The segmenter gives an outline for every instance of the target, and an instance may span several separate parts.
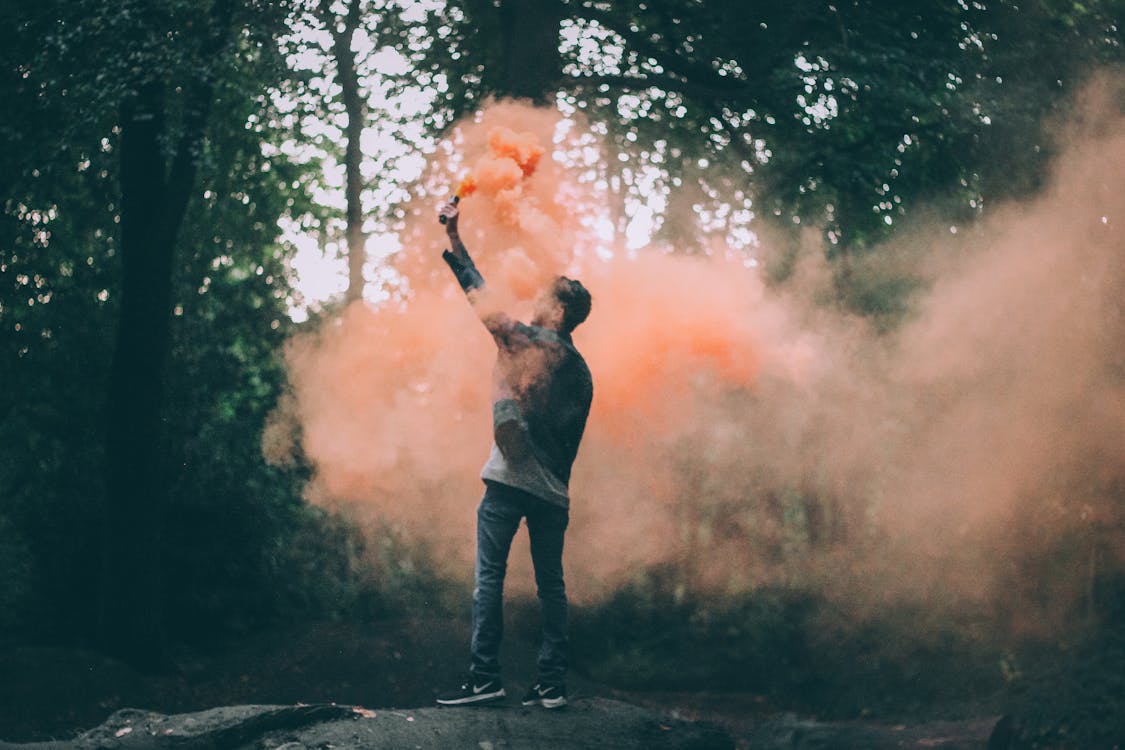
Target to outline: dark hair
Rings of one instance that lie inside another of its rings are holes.
[[[563,307],[562,331],[568,333],[572,331],[588,317],[591,307],[591,296],[589,292],[579,281],[560,276],[556,280],[553,287],[554,295]]]

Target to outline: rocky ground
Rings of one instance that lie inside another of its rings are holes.
[[[509,692],[518,696],[497,709],[441,709],[433,707],[433,694],[456,683],[465,664],[465,624],[441,619],[414,618],[373,624],[329,623],[281,629],[235,641],[206,653],[184,651],[177,655],[174,673],[143,677],[119,663],[86,651],[25,647],[0,650],[0,739],[11,745],[46,741],[48,749],[196,747],[219,748],[448,748],[761,748],[768,750],[931,748],[966,750],[986,748],[997,718],[933,723],[827,722],[789,712],[753,694],[625,692],[572,675],[572,706],[556,714],[521,708],[517,699],[533,677],[534,646],[516,633],[508,635],[504,654]]]
[[[220,707],[201,712],[171,716],[129,709],[114,713],[104,724],[67,741],[32,744],[0,744],[0,750],[209,750],[216,748],[276,750],[302,750],[306,748],[332,748],[336,750],[458,750],[583,748],[613,750],[727,750],[734,747],[733,739],[720,727],[698,722],[677,721],[629,704],[597,698],[582,698],[560,712],[513,705],[467,709],[420,708],[371,710],[329,705],[303,706],[248,706]]]

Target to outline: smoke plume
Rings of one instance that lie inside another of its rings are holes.
[[[593,221],[600,195],[579,173],[566,170],[554,153],[589,135],[560,123],[557,113],[510,103],[494,104],[458,126],[427,180],[432,194],[418,200],[394,267],[402,282],[393,301],[375,306],[356,302],[312,332],[298,334],[285,350],[293,393],[267,432],[268,444],[286,446],[286,423],[299,425],[301,447],[316,471],[306,491],[311,501],[380,520],[432,548],[449,568],[470,576],[480,471],[492,441],[489,380],[496,348],[440,258],[446,241],[435,210],[468,167],[473,189],[462,200],[461,235],[502,305],[526,321],[528,301],[545,281],[562,272],[580,278],[593,293],[593,313],[573,334],[594,375],[595,401],[571,482],[572,505],[566,562],[570,589],[578,599],[599,596],[646,566],[668,565],[687,586],[728,593],[776,582],[823,587],[841,598],[874,603],[891,596],[982,605],[1011,619],[1031,601],[1047,612],[1080,599],[1092,566],[1121,565],[1125,468],[1125,367],[1122,295],[1125,272],[1125,119],[1094,88],[1059,138],[1066,142],[1047,188],[1033,200],[996,209],[974,229],[915,228],[875,256],[924,258],[915,271],[928,279],[908,321],[890,334],[878,334],[862,319],[812,303],[827,275],[817,252],[806,253],[794,280],[774,288],[741,253],[718,247],[709,255],[683,256],[656,247],[636,253],[600,245]],[[1047,552],[1073,547],[1072,568],[1036,572]],[[512,555],[518,579],[527,572],[526,555]]]

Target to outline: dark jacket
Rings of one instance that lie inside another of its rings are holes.
[[[539,462],[564,484],[568,484],[571,471],[585,427],[592,398],[592,378],[586,362],[575,347],[569,334],[517,321],[502,313],[485,315],[482,320],[497,344],[498,354],[494,375],[494,430],[501,448],[501,422],[512,418],[521,419],[532,449]],[[485,282],[466,250],[461,245],[459,255],[447,250],[442,256],[467,294],[484,288]]]

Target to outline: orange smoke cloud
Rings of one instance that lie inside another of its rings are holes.
[[[739,590],[768,582],[799,580],[857,601],[896,595],[988,601],[1000,591],[1010,598],[1012,561],[1069,534],[1100,550],[1120,550],[1125,520],[1106,487],[1125,486],[1125,370],[1120,343],[1125,337],[1120,291],[1125,282],[1125,119],[1102,115],[1096,135],[1083,134],[1060,160],[1051,188],[1032,203],[1001,210],[972,233],[920,228],[885,254],[925,245],[927,256],[958,260],[938,270],[912,321],[891,336],[873,334],[862,320],[811,305],[799,285],[774,290],[733,252],[689,257],[651,251],[598,253],[589,218],[603,200],[545,153],[557,130],[557,113],[500,102],[458,127],[457,140],[478,192],[462,209],[461,232],[499,303],[524,320],[532,294],[559,272],[581,278],[594,297],[592,316],[574,335],[595,376],[595,400],[574,473],[568,583],[577,597],[595,595],[645,564],[671,563],[690,585]],[[285,351],[293,393],[290,409],[315,472],[307,492],[313,501],[371,514],[423,541],[467,577],[480,472],[491,438],[488,382],[496,349],[439,257],[447,242],[429,203],[415,206],[393,266],[407,290],[399,303],[351,305],[340,317],[292,340]],[[270,425],[271,446],[287,446],[277,419]],[[458,166],[434,163],[435,182]]]
[[[502,126],[497,126],[491,130],[488,137],[489,155],[481,160],[486,163],[509,160],[517,164],[524,176],[530,176],[535,170],[543,154],[544,150],[535,134],[530,132],[518,133]]]
[[[595,376],[597,413],[602,427],[624,440],[654,429],[662,433],[680,422],[691,423],[697,389],[710,392],[724,388],[752,388],[763,368],[776,372],[796,373],[813,354],[807,336],[793,325],[785,311],[768,298],[762,279],[741,263],[729,260],[648,253],[635,258],[619,257],[587,265],[582,274],[595,299],[596,323],[577,330],[575,335],[590,362]]]
[[[475,164],[470,176],[474,199],[462,205],[461,234],[489,284],[490,301],[527,320],[529,298],[562,272],[580,277],[595,297],[592,317],[574,334],[593,371],[596,392],[586,440],[574,483],[576,501],[575,524],[590,528],[584,537],[613,551],[633,537],[622,526],[600,520],[601,511],[615,507],[632,515],[646,503],[674,504],[673,481],[655,468],[677,431],[694,423],[713,390],[750,388],[763,371],[796,372],[812,355],[807,336],[789,323],[786,311],[768,296],[759,276],[740,262],[651,254],[606,260],[595,254],[596,243],[573,199],[584,191],[556,161],[540,159],[557,128],[557,114],[512,104],[499,104],[485,111],[478,122],[459,127],[465,158]],[[470,560],[472,514],[480,487],[478,476],[491,440],[489,378],[496,349],[439,256],[447,242],[430,206],[425,205],[403,235],[404,251],[393,261],[410,294],[401,305],[354,304],[315,333],[294,337],[286,351],[303,449],[317,470],[306,492],[315,502],[369,509],[389,523],[413,531],[454,562]],[[622,569],[657,554],[639,537],[633,550],[619,555]],[[617,466],[604,488],[596,471],[580,468],[584,461]],[[629,490],[604,498],[605,488],[623,483]],[[664,526],[665,517],[650,513],[655,528]]]
[[[524,197],[523,182],[534,173],[544,152],[537,135],[529,131],[517,132],[500,124],[490,128],[487,138],[487,152],[478,157],[471,173],[462,180],[455,193],[459,197],[466,197],[475,193],[479,189],[494,201],[494,216],[506,223],[517,226],[528,208],[522,205]]]

